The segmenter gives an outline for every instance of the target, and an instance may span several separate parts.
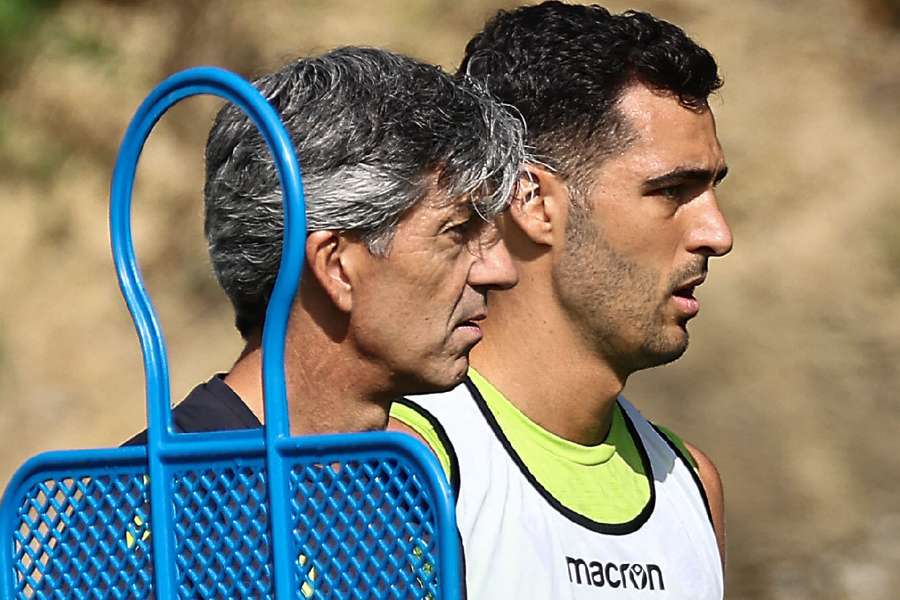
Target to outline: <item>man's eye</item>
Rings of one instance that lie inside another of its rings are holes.
[[[684,192],[681,186],[671,186],[667,187],[658,189],[655,193],[668,199],[675,200],[680,199]]]
[[[471,230],[472,220],[467,220],[448,227],[444,232],[455,237],[465,237]]]
[[[681,204],[689,202],[693,198],[702,194],[707,189],[706,185],[698,183],[681,183],[676,185],[672,185],[656,189],[651,194],[657,196],[662,197],[669,201],[675,202]]]

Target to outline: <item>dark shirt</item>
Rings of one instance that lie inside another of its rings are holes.
[[[240,398],[224,381],[224,375],[218,374],[205,383],[196,386],[185,399],[172,409],[172,415],[176,432],[187,433],[241,429],[251,429],[263,427],[261,422]],[[147,443],[147,432],[144,430],[123,444],[124,446],[143,445]]]
[[[246,534],[247,516],[236,509],[237,504],[243,504],[248,514],[254,515],[264,510],[264,485],[261,479],[253,479],[253,487],[257,493],[238,499],[238,495],[229,495],[224,503],[211,495],[211,491],[200,485],[197,472],[182,477],[180,481],[192,490],[193,501],[204,507],[203,519],[211,519],[222,528],[216,530],[212,525],[204,529],[202,551],[209,552],[211,548],[220,553],[229,539],[233,548],[240,541],[254,552],[245,553],[250,557],[267,555],[267,543],[252,527]],[[176,432],[187,433],[258,428],[263,427],[259,420],[240,398],[224,381],[224,375],[220,374],[194,388],[171,412]],[[222,565],[215,561],[206,562],[194,548],[199,542],[198,534],[193,529],[188,535],[190,543],[178,545],[179,558],[188,566],[180,570],[179,586],[191,597],[200,597],[198,583],[218,582],[226,587],[215,587],[219,596],[238,597],[233,585],[243,586],[254,597],[272,597],[270,573],[253,566],[249,560],[243,561],[233,558],[224,565],[232,571],[227,577]],[[147,430],[126,441],[125,446],[142,445],[147,443]],[[148,584],[152,567],[148,556],[138,566]],[[143,540],[143,546],[149,546],[149,526]],[[144,513],[149,515],[149,498],[143,506]],[[181,519],[200,518],[195,515],[188,517],[182,514]],[[212,471],[207,471],[208,476],[215,476]]]

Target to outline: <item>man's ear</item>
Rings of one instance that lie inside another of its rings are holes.
[[[536,244],[550,246],[565,229],[565,220],[567,216],[569,199],[567,187],[556,175],[544,168],[529,163],[522,167],[515,195],[511,203],[509,211],[510,217],[530,240]]]
[[[352,287],[351,278],[348,272],[348,251],[351,244],[347,237],[333,230],[314,231],[308,235],[306,242],[306,261],[309,269],[318,284],[338,310],[349,313],[352,308]]]

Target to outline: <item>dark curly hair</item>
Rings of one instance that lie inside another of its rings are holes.
[[[498,12],[468,44],[458,74],[482,83],[496,98],[517,110],[527,123],[527,143],[534,159],[555,170],[579,197],[589,188],[590,170],[606,157],[627,147],[634,134],[615,105],[625,89],[636,82],[675,96],[683,106],[697,111],[706,109],[708,96],[722,86],[714,58],[676,26],[644,12],[628,11],[618,16],[599,6],[576,6],[550,0],[539,5]]]

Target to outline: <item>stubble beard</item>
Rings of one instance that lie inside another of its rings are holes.
[[[576,208],[567,226],[565,253],[553,270],[553,288],[558,300],[575,324],[578,332],[590,347],[624,377],[636,371],[669,363],[682,356],[688,347],[688,334],[684,323],[679,323],[676,329],[666,322],[664,309],[669,300],[668,285],[660,299],[659,273],[638,265],[611,247],[588,215],[579,215]]]

